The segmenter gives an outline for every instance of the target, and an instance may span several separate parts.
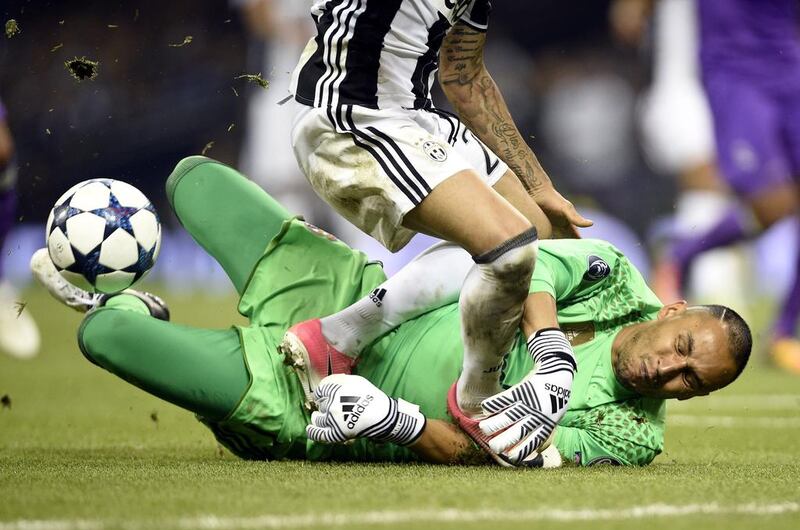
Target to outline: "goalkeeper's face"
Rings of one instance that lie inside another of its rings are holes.
[[[687,399],[695,396],[704,395],[727,385],[736,377],[736,363],[730,349],[726,325],[707,311],[687,307],[685,301],[663,307],[657,320],[628,326],[617,335],[612,346],[612,362],[615,374],[622,385],[644,396],[666,399],[670,398]]]

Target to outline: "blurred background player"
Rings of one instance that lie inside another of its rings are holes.
[[[38,353],[40,342],[39,332],[33,319],[25,308],[16,291],[8,281],[4,279],[2,265],[5,252],[0,258],[0,350],[16,358],[30,358]],[[16,220],[16,196],[15,187],[17,172],[14,162],[14,142],[6,118],[8,113],[0,100],[0,248],[1,250],[6,237]]]
[[[292,211],[307,212],[307,221],[338,233],[331,224],[335,222],[333,213],[310,188],[298,166],[291,146],[290,135],[294,110],[291,105],[280,104],[290,93],[291,74],[304,47],[313,33],[313,24],[308,14],[310,3],[303,0],[234,0],[233,4],[239,8],[248,35],[247,64],[248,71],[259,72],[270,83],[267,91],[255,85],[248,86],[247,95],[246,120],[238,166],[243,173],[271,193]]]
[[[694,259],[707,250],[741,241],[760,233],[782,219],[796,215],[798,207],[798,187],[796,179],[800,176],[800,38],[798,31],[800,5],[794,0],[732,0],[725,2],[698,2],[700,30],[700,66],[713,118],[719,169],[727,183],[749,208],[731,206],[709,230],[693,236],[676,240],[670,252],[676,284],[681,286]],[[800,313],[800,267],[796,264],[792,283],[773,325],[770,353],[777,365],[800,375],[800,342],[796,337],[797,320]]]
[[[649,49],[651,61],[651,82],[639,98],[637,113],[641,144],[647,162],[659,173],[676,178],[678,190],[673,214],[656,223],[650,231],[657,255],[662,249],[657,248],[665,241],[677,237],[686,237],[708,230],[731,206],[733,199],[718,175],[715,160],[712,118],[700,76],[696,0],[616,0],[609,11],[612,29],[616,39],[626,45]],[[693,299],[720,300],[728,305],[741,306],[744,298],[742,253],[730,248],[720,248],[698,257],[691,265],[686,281],[687,295]],[[652,273],[651,285],[665,304],[681,296],[676,292],[671,266],[663,267],[664,261],[658,261]],[[729,271],[725,276],[717,273],[722,269]]]

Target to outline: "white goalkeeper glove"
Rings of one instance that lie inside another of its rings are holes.
[[[318,408],[311,416],[311,422],[306,428],[308,439],[324,443],[341,443],[357,438],[368,438],[374,441],[408,445],[417,440],[425,427],[426,421],[418,406],[401,399],[391,398],[363,377],[355,375],[336,374],[324,378],[314,392],[314,400]]]
[[[472,418],[463,413],[457,405],[456,394],[456,385],[454,382],[448,394],[448,411],[461,429],[466,434],[480,447],[500,465],[506,467],[542,467],[546,468],[561,467],[561,455],[552,443],[553,437],[552,435],[539,445],[537,449],[521,460],[512,461],[505,455],[495,452],[490,445],[492,437],[485,434],[480,427],[480,420]]]
[[[523,381],[495,396],[485,399],[482,403],[482,409],[489,417],[478,423],[483,435],[492,436],[487,442],[492,452],[514,465],[521,463],[536,452],[544,449],[556,426],[566,412],[574,376],[577,366],[571,346],[563,333],[554,327],[537,331],[528,341],[528,348],[536,367]]]

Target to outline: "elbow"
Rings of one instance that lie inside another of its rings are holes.
[[[656,456],[660,454],[662,450],[652,448],[640,447],[639,450],[629,457],[627,464],[629,466],[637,467],[650,465]]]
[[[661,449],[652,449],[645,452],[636,464],[636,465],[641,466],[649,465],[655,458],[655,457],[661,453]]]
[[[440,82],[444,95],[456,111],[461,114],[462,110],[470,104],[470,98],[471,90],[469,86],[451,82]]]
[[[474,98],[475,86],[481,78],[485,68],[472,68],[459,70],[455,68],[442,67],[439,72],[439,83],[445,95],[450,103],[457,107],[469,105]]]

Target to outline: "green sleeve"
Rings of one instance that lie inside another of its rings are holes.
[[[603,287],[612,280],[619,261],[625,258],[613,246],[606,242],[597,240],[549,240],[540,242],[539,252],[533,274],[529,292],[548,292],[559,302],[586,296]]]
[[[589,466],[603,463],[630,466],[640,466],[649,464],[663,449],[663,428],[664,408],[663,401],[644,398],[638,398],[619,403],[613,403],[593,408],[580,415],[580,420],[571,422],[572,426],[560,425],[556,429],[554,443],[564,459],[583,466]]]

